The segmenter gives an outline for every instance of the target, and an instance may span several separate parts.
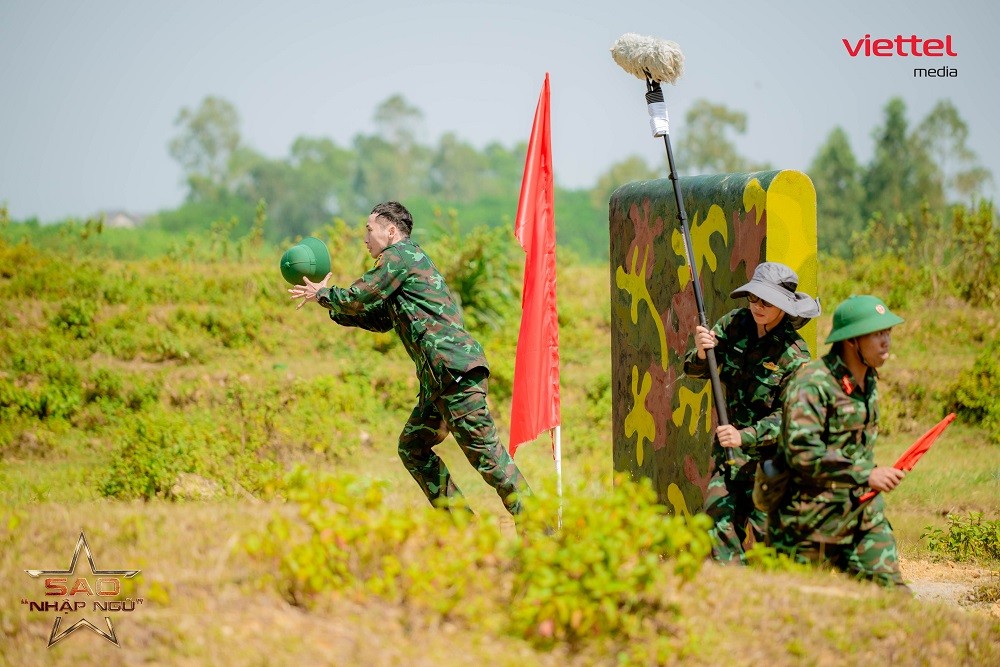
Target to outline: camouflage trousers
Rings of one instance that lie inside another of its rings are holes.
[[[713,519],[714,525],[710,531],[713,544],[712,555],[715,560],[728,564],[745,564],[744,544],[764,542],[766,534],[766,514],[754,506],[752,499],[753,478],[727,479],[727,470],[724,466],[718,469],[709,481],[703,511]],[[748,465],[756,466],[756,462]]]
[[[412,412],[399,437],[398,452],[402,462],[433,505],[449,507],[463,504],[463,497],[444,462],[432,449],[451,432],[467,459],[489,485],[494,488],[511,515],[518,515],[522,509],[521,498],[530,495],[530,489],[508,451],[499,440],[494,421],[487,405],[488,374],[485,368],[475,368],[454,382],[433,400],[421,400]]]
[[[874,582],[886,587],[898,587],[906,589],[900,572],[897,546],[890,523],[883,516],[868,529],[856,528],[849,543],[835,544],[806,540],[795,540],[786,533],[771,531],[771,542],[777,551],[793,556],[798,562],[829,565],[839,570]]]

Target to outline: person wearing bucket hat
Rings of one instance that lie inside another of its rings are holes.
[[[759,461],[772,455],[775,450],[781,422],[780,393],[790,375],[810,358],[808,347],[796,330],[821,313],[819,301],[797,291],[798,277],[792,269],[777,262],[763,262],[756,267],[751,280],[731,293],[732,298],[748,297],[749,305],[732,311],[720,318],[711,331],[701,326],[696,327],[695,346],[685,357],[684,371],[689,377],[708,378],[706,349],[714,348],[731,424],[717,426],[712,449],[714,465],[702,510],[713,518],[713,558],[726,564],[745,564],[744,544],[750,535],[756,543],[766,539],[766,513],[754,506],[752,498],[755,471]],[[727,449],[740,447],[746,457],[731,463]]]
[[[860,497],[869,490],[885,492],[895,489],[906,473],[893,467],[874,465],[874,448],[879,424],[877,371],[889,357],[892,327],[904,322],[874,295],[850,296],[834,311],[832,329],[825,342],[833,344],[828,354],[801,367],[789,383],[783,398],[780,458],[792,473],[787,494],[771,515],[768,539],[777,551],[791,555],[798,561],[827,565],[883,585],[906,590],[899,568],[897,547],[890,523],[886,520],[882,493],[857,512]]]
[[[431,504],[449,509],[468,506],[444,462],[432,449],[451,433],[471,464],[498,494],[507,510],[515,516],[522,511],[522,499],[530,495],[530,489],[505,446],[501,443],[487,403],[489,369],[482,346],[465,328],[461,308],[434,263],[410,237],[413,223],[411,214],[401,203],[391,201],[374,206],[367,221],[365,243],[376,265],[347,288],[328,286],[330,274],[318,281],[305,277],[303,283],[288,290],[293,299],[302,299],[297,308],[312,301],[327,309],[332,320],[338,324],[379,332],[395,330],[416,368],[419,381],[418,401],[398,439],[398,455]]]

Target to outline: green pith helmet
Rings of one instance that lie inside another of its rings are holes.
[[[825,343],[832,343],[887,329],[903,322],[903,319],[889,311],[882,300],[874,296],[868,295],[854,295],[849,297],[836,308],[833,315],[833,327]]]
[[[303,284],[303,276],[314,282],[319,282],[330,272],[331,262],[329,252],[325,244],[317,238],[311,237],[306,237],[298,244],[287,250],[280,259],[280,268],[282,276],[289,284],[296,285]]]

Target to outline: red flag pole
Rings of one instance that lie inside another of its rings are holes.
[[[546,430],[553,431],[553,457],[555,461],[561,514],[561,454],[560,431],[561,416],[557,309],[556,304],[556,244],[554,220],[554,178],[551,143],[549,74],[546,73],[533,120],[513,233],[526,253],[522,298],[522,313],[516,353],[511,408],[509,450],[513,457],[520,445],[533,440]]]

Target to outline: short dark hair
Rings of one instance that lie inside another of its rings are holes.
[[[408,237],[411,233],[413,225],[413,220],[411,214],[401,203],[394,201],[387,201],[377,205],[372,209],[371,214],[385,218],[392,223]]]

